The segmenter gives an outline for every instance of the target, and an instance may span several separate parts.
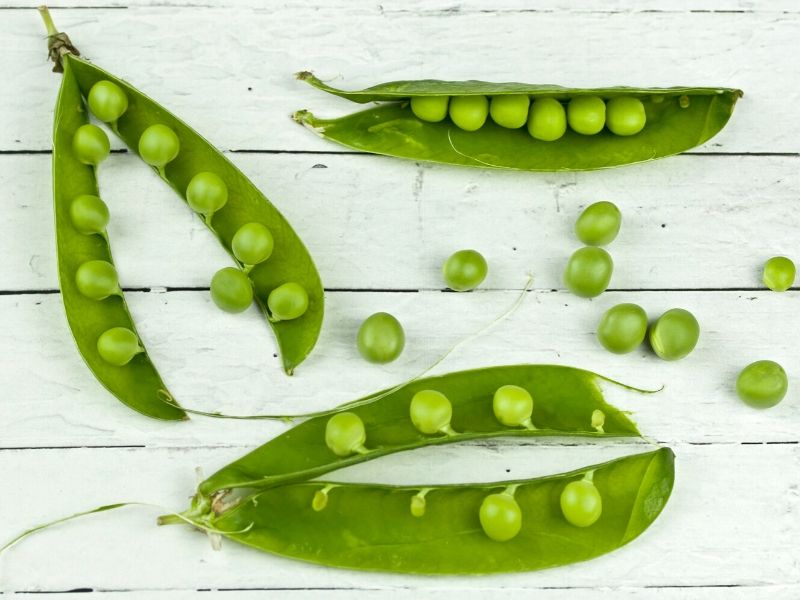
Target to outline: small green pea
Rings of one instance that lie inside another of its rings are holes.
[[[208,219],[225,205],[228,199],[228,190],[224,181],[217,174],[210,172],[200,172],[193,176],[188,185],[186,191],[186,198],[189,205],[194,211],[203,215]]]
[[[276,288],[271,291],[268,297],[267,302],[272,321],[286,321],[296,319],[302,316],[307,310],[309,306],[309,299],[308,294],[304,287],[297,283],[293,282],[287,282]]]
[[[623,303],[612,307],[605,312],[601,319],[597,329],[597,337],[604,348],[613,353],[620,354],[628,353],[640,346],[646,336],[648,321],[646,312],[638,305],[630,303]]]
[[[142,134],[139,140],[138,147],[139,153],[142,159],[149,165],[162,169],[177,157],[180,149],[180,143],[177,134],[168,126],[161,124],[155,124],[147,128]]]
[[[452,406],[448,398],[443,394],[435,390],[421,390],[413,395],[410,405],[410,418],[416,429],[427,435],[439,433],[453,433],[450,424],[452,417]]]
[[[603,129],[606,119],[606,106],[604,102],[601,98],[594,96],[578,96],[570,100],[567,109],[567,118],[570,128],[579,133],[585,135],[593,135],[598,133]]]
[[[479,252],[469,249],[454,252],[446,261],[443,266],[443,277],[448,287],[456,291],[469,291],[474,289],[482,283],[488,272],[488,266],[486,260]]]
[[[426,511],[426,499],[424,493],[420,492],[412,497],[410,503],[410,510],[411,514],[415,517],[420,518],[424,516]]]
[[[75,198],[70,205],[70,218],[72,223],[76,230],[85,235],[96,234],[102,234],[105,230],[110,218],[109,211],[106,204],[98,197],[93,195],[82,195]]]
[[[486,535],[494,541],[505,542],[515,537],[521,529],[522,523],[522,515],[520,507],[511,494],[505,493],[498,493],[487,496],[482,502],[479,513],[480,523]]]
[[[107,158],[110,152],[110,142],[105,132],[98,127],[92,124],[84,124],[77,129],[73,138],[73,149],[79,161],[85,164],[97,167],[101,162]]]
[[[644,128],[646,121],[646,115],[644,105],[638,98],[628,97],[615,97],[608,101],[606,108],[606,118],[608,129],[613,133],[620,136],[629,136],[637,134]]]
[[[530,112],[528,123],[528,131],[530,135],[536,139],[544,141],[554,141],[560,138],[565,134],[567,126],[567,121],[566,112],[562,104],[554,98],[545,97],[534,100]]]
[[[405,341],[405,336],[403,328],[399,321],[391,314],[384,312],[380,312],[370,315],[360,326],[357,337],[357,346],[361,355],[370,362],[382,364],[390,362],[398,358],[404,349]]]
[[[130,362],[135,355],[145,351],[141,346],[137,335],[129,329],[124,327],[115,327],[105,331],[97,340],[97,350],[103,360],[115,366],[123,366]]]
[[[231,246],[235,257],[242,263],[246,265],[255,265],[265,261],[271,256],[274,245],[274,239],[269,229],[260,223],[256,222],[252,222],[241,226],[233,236]]]
[[[357,452],[361,453],[365,452],[366,433],[364,423],[359,416],[351,412],[344,412],[333,415],[326,424],[325,437],[325,442],[328,448],[337,456],[344,457],[351,455]]]
[[[467,131],[475,131],[481,128],[484,124],[488,115],[488,99],[484,96],[475,95],[477,96],[455,96],[451,98],[449,106],[449,115],[454,124],[461,129]]]
[[[490,105],[490,116],[494,122],[504,128],[516,129],[521,127],[527,123],[530,100],[527,95],[500,95],[492,98]]]
[[[786,395],[788,388],[788,379],[785,371],[780,364],[770,360],[760,360],[750,364],[741,371],[736,382],[737,393],[742,401],[754,408],[769,408],[778,404]]]
[[[530,393],[524,388],[514,385],[503,385],[495,391],[493,398],[493,412],[498,421],[504,425],[510,427],[517,427],[521,426],[532,427],[531,418],[533,410],[533,399]]]
[[[563,277],[565,283],[568,289],[574,294],[581,297],[594,297],[599,295],[607,289],[613,273],[613,261],[610,255],[604,249],[590,246],[576,250],[569,259]]]
[[[114,266],[109,262],[102,260],[93,260],[84,262],[80,265],[76,272],[75,281],[79,291],[84,296],[94,300],[102,300],[112,295],[119,293],[118,277]]]
[[[593,482],[583,479],[584,480],[570,482],[563,490],[560,499],[562,512],[567,521],[578,527],[588,527],[594,524],[602,514],[602,498]]]
[[[447,115],[449,98],[448,96],[416,96],[411,98],[410,103],[411,110],[416,117],[424,121],[431,122],[439,122],[445,119]]]
[[[589,246],[603,246],[612,242],[617,236],[621,226],[622,215],[618,207],[610,201],[600,201],[587,206],[578,217],[575,224],[575,232],[580,241]]]
[[[688,311],[678,308],[667,310],[650,328],[649,339],[651,346],[656,354],[664,360],[677,360],[685,357],[694,349],[698,341],[700,332],[699,325],[695,317]]]
[[[763,271],[763,282],[766,287],[773,291],[782,292],[791,288],[794,283],[796,275],[796,268],[793,262],[789,258],[782,256],[771,257],[765,264]]]
[[[88,95],[88,104],[91,111],[99,120],[108,123],[115,123],[126,111],[128,107],[128,100],[126,95],[120,87],[111,81],[103,80],[95,83],[91,88]]]
[[[213,302],[224,311],[232,313],[240,313],[247,309],[252,303],[254,294],[252,283],[246,274],[239,269],[232,267],[225,267],[215,273],[210,284],[210,291]]]

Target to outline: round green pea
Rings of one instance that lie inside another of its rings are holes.
[[[110,142],[105,132],[98,127],[92,124],[84,124],[77,129],[73,137],[73,149],[79,161],[85,164],[96,167],[107,158],[110,152]]]
[[[610,282],[613,271],[613,261],[610,255],[602,248],[588,246],[577,250],[573,253],[568,262],[563,276],[564,282],[569,290],[574,294],[581,297],[596,297],[606,290]]]
[[[452,406],[448,398],[443,394],[435,390],[421,390],[413,395],[410,405],[410,417],[415,427],[421,432],[428,435],[439,433],[449,430],[452,417]]]
[[[130,362],[135,355],[144,352],[137,336],[132,330],[124,327],[115,327],[105,331],[97,340],[97,350],[103,360],[115,366],[123,366]]]
[[[445,262],[442,269],[445,282],[449,288],[458,291],[469,291],[474,289],[482,283],[488,272],[488,264],[482,255],[475,250],[465,249],[453,253]]]
[[[461,129],[467,131],[475,131],[481,128],[484,124],[488,115],[488,101],[486,97],[477,95],[478,96],[455,96],[450,99],[449,108],[449,115],[454,124]]]
[[[606,108],[606,121],[608,129],[613,133],[620,136],[629,136],[637,134],[644,128],[646,121],[646,115],[644,105],[638,98],[630,97],[615,97],[608,101]]]
[[[562,513],[568,522],[577,527],[588,527],[594,524],[602,514],[602,499],[595,485],[589,480],[572,481],[563,489],[560,499]]]
[[[252,284],[248,276],[239,269],[232,267],[225,267],[215,273],[210,284],[210,291],[213,302],[224,311],[232,313],[239,313],[244,311],[252,304],[254,291]]]
[[[138,145],[139,154],[146,163],[157,168],[161,169],[177,157],[180,149],[180,143],[177,134],[168,126],[161,124],[155,124],[147,128],[140,137]]]
[[[120,87],[111,81],[103,80],[95,83],[91,88],[88,95],[88,104],[91,111],[99,120],[108,123],[114,123],[125,113],[128,107],[128,100],[126,95]]]
[[[302,316],[307,311],[309,304],[309,298],[307,292],[304,287],[297,283],[293,282],[287,282],[272,290],[269,295],[267,301],[268,306],[272,319],[276,321],[284,321],[296,319]]]
[[[405,336],[403,328],[399,321],[391,314],[384,312],[380,312],[370,315],[360,326],[357,336],[357,346],[360,353],[367,361],[381,364],[388,363],[398,358],[404,349],[405,341]]]
[[[565,134],[567,126],[567,121],[566,112],[562,104],[554,98],[545,97],[535,99],[532,105],[529,116],[527,129],[530,135],[536,139],[544,141],[554,141],[560,138]]]
[[[93,260],[82,263],[76,271],[75,280],[79,292],[86,297],[95,300],[102,300],[119,292],[118,276],[115,267],[109,262],[102,260]]]
[[[222,179],[214,173],[210,172],[200,172],[193,176],[188,185],[186,191],[186,197],[188,205],[196,212],[202,214],[207,218],[219,210],[227,203],[228,197],[228,190],[226,185]]]
[[[650,328],[649,337],[650,344],[656,354],[664,360],[677,360],[685,357],[694,349],[699,339],[700,329],[696,318],[687,310],[677,308],[666,311]]]
[[[110,217],[108,207],[99,197],[92,195],[82,195],[75,198],[70,205],[69,212],[71,221],[76,230],[85,235],[96,234],[101,234],[105,231]]]
[[[533,408],[533,399],[530,393],[524,388],[514,385],[504,385],[496,390],[493,397],[493,412],[498,421],[504,425],[510,427],[516,427],[524,425],[530,425]]]
[[[620,354],[628,353],[640,346],[646,336],[648,321],[646,312],[638,305],[630,303],[623,303],[612,307],[605,312],[601,319],[597,329],[597,337],[603,347],[613,353]]]
[[[598,133],[603,129],[606,119],[606,106],[604,102],[601,98],[594,96],[578,96],[569,101],[567,108],[567,118],[570,128],[578,133],[585,135],[593,135]]]
[[[763,281],[765,286],[771,290],[781,292],[788,290],[794,283],[796,275],[796,268],[793,262],[789,258],[782,256],[771,257],[765,264],[763,271]]]
[[[342,457],[348,456],[363,449],[366,441],[366,433],[364,424],[361,418],[353,412],[344,412],[333,415],[328,421],[326,425],[325,436],[325,442],[328,448],[336,455]]]
[[[235,257],[242,263],[246,265],[255,265],[265,261],[271,256],[274,245],[273,237],[269,229],[262,224],[257,222],[252,222],[241,226],[233,236],[231,246]]]
[[[527,95],[500,95],[492,98],[490,104],[490,116],[494,122],[504,128],[516,129],[521,127],[527,123],[530,100]]]
[[[610,201],[600,201],[587,206],[578,217],[575,224],[575,232],[580,241],[589,246],[603,246],[612,242],[617,236],[621,226],[622,215],[618,207]]]
[[[741,400],[750,406],[756,408],[769,408],[778,404],[786,395],[788,388],[788,379],[785,371],[780,364],[770,360],[760,360],[750,364],[741,371],[736,382],[736,391]]]
[[[411,110],[416,117],[424,121],[431,122],[440,122],[446,118],[448,111],[449,96],[416,96],[411,98],[410,103]]]
[[[486,535],[494,541],[505,542],[515,537],[521,529],[522,523],[522,514],[519,505],[511,495],[506,493],[490,494],[483,500],[479,512],[480,523]]]

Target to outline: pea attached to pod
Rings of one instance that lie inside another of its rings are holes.
[[[110,217],[108,207],[99,197],[92,195],[82,195],[75,198],[70,205],[69,212],[71,221],[76,230],[84,235],[101,234],[105,232]]]
[[[271,320],[275,322],[293,320],[302,316],[308,310],[309,302],[308,292],[299,284],[295,282],[288,282],[279,286],[271,291],[267,299],[268,308],[270,312]]]
[[[606,106],[603,100],[596,96],[582,96],[572,98],[567,107],[567,118],[570,128],[577,133],[585,135],[594,135],[600,132],[605,125],[606,119]]]
[[[410,103],[411,110],[416,117],[424,121],[431,122],[439,122],[445,119],[448,113],[448,108],[449,96],[416,96],[411,98]]]
[[[92,124],[84,124],[77,129],[73,137],[73,149],[79,161],[85,164],[97,167],[101,162],[107,158],[110,152],[110,142],[105,132],[98,127]]]
[[[89,107],[92,113],[101,121],[108,123],[115,123],[125,113],[128,108],[128,98],[122,89],[116,84],[107,80],[102,80],[95,83],[91,88],[87,98]]]
[[[593,473],[589,473],[580,481],[573,481],[566,485],[561,495],[560,502],[562,512],[566,520],[576,527],[584,528],[593,525],[600,517],[602,513],[602,498],[593,481]]]
[[[482,527],[487,536],[495,541],[504,542],[512,539],[518,535],[522,526],[522,512],[514,497],[513,491],[507,490],[501,493],[492,494],[484,498],[479,511],[479,519]]]
[[[139,140],[138,149],[140,157],[148,164],[157,168],[161,172],[167,164],[171,162],[178,156],[180,149],[180,142],[176,133],[168,126],[161,124],[155,124],[148,127],[142,134]]]
[[[528,429],[535,429],[531,420],[533,409],[533,399],[529,391],[521,386],[513,385],[504,385],[497,389],[493,396],[493,412],[498,421],[507,427],[524,427]]]
[[[219,176],[212,172],[200,172],[193,176],[188,185],[186,191],[186,199],[188,204],[194,211],[203,215],[208,223],[215,212],[221,209],[227,203],[228,197],[228,190],[226,184]]]
[[[492,98],[490,104],[490,116],[494,122],[502,127],[510,129],[516,129],[525,125],[528,119],[530,100],[528,95],[499,95]]]
[[[644,128],[646,121],[646,115],[643,103],[637,98],[626,96],[611,98],[606,105],[606,118],[608,129],[616,135],[623,136],[629,136],[637,134]]]
[[[243,225],[237,230],[232,239],[231,246],[234,256],[243,264],[249,266],[259,264],[267,260],[271,256],[274,246],[274,239],[269,229],[261,223],[255,222],[251,222]]]
[[[344,457],[357,453],[364,453],[368,452],[364,445],[366,441],[366,432],[364,424],[360,417],[352,412],[342,412],[334,415],[327,421],[325,433],[325,442],[328,448],[337,456]]]
[[[402,325],[393,315],[385,312],[378,312],[369,316],[360,326],[357,336],[357,346],[361,355],[370,362],[381,364],[389,363],[398,358],[404,349],[405,341],[405,335]]]
[[[232,313],[239,313],[244,311],[252,304],[254,292],[252,284],[248,276],[239,269],[232,267],[226,267],[216,272],[211,281],[210,290],[212,300],[222,310]]]
[[[488,108],[489,104],[487,98],[481,95],[471,95],[467,96],[455,96],[450,99],[449,110],[450,117],[454,124],[461,129],[469,132],[476,131],[481,128],[484,124],[488,115]]]
[[[144,352],[137,335],[130,329],[123,327],[115,327],[105,331],[97,340],[97,350],[101,357],[107,362],[112,365],[121,367],[128,363],[138,354]]]
[[[567,121],[566,112],[562,104],[554,98],[548,97],[538,98],[532,103],[527,128],[530,135],[534,138],[543,141],[554,141],[560,139],[565,134],[567,127]]]
[[[421,390],[412,397],[409,410],[411,420],[415,428],[424,434],[429,435],[440,433],[451,435],[456,434],[450,425],[452,417],[452,405],[445,395],[435,390]]]
[[[86,297],[95,300],[103,300],[113,295],[122,293],[119,287],[117,273],[115,267],[109,262],[102,260],[91,260],[81,264],[76,273],[75,279],[78,290]]]

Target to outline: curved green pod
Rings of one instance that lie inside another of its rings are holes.
[[[686,151],[707,141],[719,132],[729,120],[742,90],[727,88],[643,88],[619,87],[580,89],[548,85],[470,81],[455,82],[432,80],[389,82],[358,91],[345,91],[328,86],[307,71],[296,76],[319,89],[358,103],[379,102],[379,106],[336,119],[322,119],[305,110],[295,112],[294,119],[323,137],[354,149],[397,157],[467,166],[536,171],[592,170],[642,162]],[[636,135],[614,135],[607,128],[594,135],[582,135],[569,129],[556,141],[544,141],[531,137],[526,128],[506,129],[489,120],[477,131],[465,131],[455,126],[449,118],[436,122],[422,121],[413,114],[409,105],[410,98],[422,96],[493,96],[526,95],[532,99],[553,98],[562,103],[579,96],[598,96],[605,100],[626,96],[640,99],[644,106],[647,125]]]

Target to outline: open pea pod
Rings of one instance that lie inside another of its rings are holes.
[[[583,89],[546,85],[468,81],[457,82],[430,80],[391,82],[356,91],[340,90],[327,85],[308,72],[301,72],[297,77],[317,88],[358,103],[381,102],[377,107],[335,119],[320,119],[304,109],[295,113],[294,119],[325,138],[357,150],[411,159],[468,166],[537,171],[592,170],[642,162],[686,151],[705,142],[717,134],[727,123],[742,92],[738,89],[677,87],[669,88],[646,88],[616,87]],[[642,129],[632,135],[618,135],[605,128],[592,135],[584,135],[567,127],[557,139],[549,142],[534,138],[525,126],[508,128],[498,125],[489,118],[476,132],[459,129],[449,117],[435,122],[423,121],[412,112],[410,101],[416,97],[436,97],[486,96],[492,98],[511,95],[528,96],[531,100],[554,99],[563,105],[575,98],[594,96],[606,101],[616,98],[634,98],[641,101],[646,119]]]

